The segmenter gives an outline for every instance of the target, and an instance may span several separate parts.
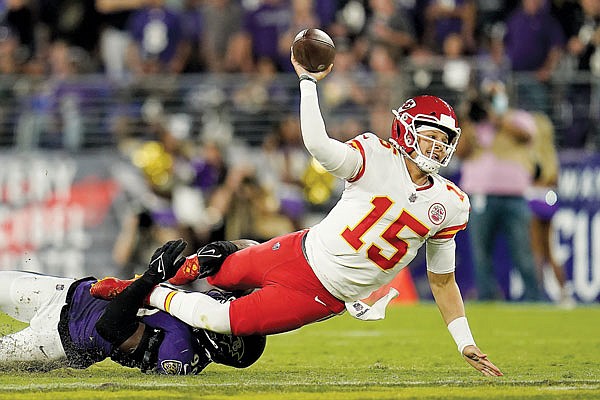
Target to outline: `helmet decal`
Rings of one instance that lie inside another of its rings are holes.
[[[416,104],[415,100],[411,98],[411,99],[406,100],[404,104],[401,106],[401,110],[405,111],[406,110],[413,108],[417,105]]]

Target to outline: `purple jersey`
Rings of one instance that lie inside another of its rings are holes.
[[[128,22],[128,31],[140,47],[142,54],[145,59],[151,59],[158,58],[161,62],[166,63],[170,62],[175,56],[177,47],[184,38],[184,33],[182,29],[183,22],[179,14],[166,8],[156,7],[147,7],[135,11],[131,16]]]
[[[59,330],[65,351],[72,367],[85,368],[112,355],[115,350],[114,346],[99,335],[94,326],[103,313],[109,302],[105,300],[95,298],[90,295],[90,286],[97,281],[93,278],[85,278],[71,285],[67,299],[67,304],[61,314],[61,320],[59,324]],[[192,329],[184,323],[166,313],[160,311],[151,315],[141,317],[140,321],[152,328],[160,329],[164,335],[158,347],[158,356],[157,363],[153,371],[168,374],[197,374],[208,365],[210,361],[205,351],[192,334]]]
[[[542,10],[534,15],[528,14],[521,9],[519,9],[510,16],[507,21],[507,33],[505,37],[506,52],[511,61],[513,71],[533,71],[542,67],[550,51],[556,47],[563,47],[565,42],[564,34],[557,20],[548,12]]]

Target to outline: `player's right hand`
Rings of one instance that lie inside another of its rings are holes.
[[[503,376],[503,373],[492,362],[487,359],[487,355],[481,352],[479,348],[473,345],[469,345],[464,348],[463,353],[463,357],[471,366],[479,371],[484,375],[489,376]]]
[[[319,72],[310,72],[305,69],[295,58],[292,51],[290,49],[291,57],[291,62],[299,78],[302,74],[307,75],[312,77],[318,81],[324,78],[332,71],[333,67],[333,62],[326,70]]]
[[[153,255],[149,264],[148,270],[142,275],[142,279],[157,284],[162,282],[174,276],[179,268],[184,264],[185,258],[178,258],[178,257],[188,244],[181,239],[168,242],[156,250]]]

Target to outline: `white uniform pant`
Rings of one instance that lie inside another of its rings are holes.
[[[0,362],[53,362],[66,361],[66,357],[58,331],[58,326],[61,310],[65,303],[69,287],[76,279],[56,277],[21,271],[0,271],[0,310],[17,320],[29,323],[29,326],[22,330],[0,338]]]

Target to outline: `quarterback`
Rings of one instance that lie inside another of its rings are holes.
[[[429,284],[440,312],[461,354],[468,363],[484,375],[501,376],[501,372],[476,345],[467,322],[461,295],[455,280],[455,234],[466,227],[470,208],[468,196],[452,183],[438,175],[439,168],[448,165],[461,133],[454,110],[443,100],[434,96],[419,96],[409,99],[394,112],[390,141],[383,141],[373,133],[364,133],[344,144],[328,136],[318,103],[317,82],[328,75],[333,65],[323,72],[309,73],[292,58],[292,62],[300,81],[300,116],[302,135],[306,148],[330,173],[346,181],[341,199],[322,221],[309,229],[274,238],[264,243],[238,251],[226,242],[214,242],[197,251],[197,255],[189,257],[175,276],[176,283],[184,283],[187,275],[191,278],[208,276],[208,282],[226,290],[261,289],[224,305],[201,293],[187,293],[160,286],[153,290],[149,299],[151,305],[166,311],[193,326],[222,333],[232,333],[236,335],[270,334],[288,331],[341,313],[346,309],[357,319],[376,319],[384,317],[385,307],[395,293],[391,292],[370,307],[359,301],[389,281],[415,257],[419,248],[425,244]]]

